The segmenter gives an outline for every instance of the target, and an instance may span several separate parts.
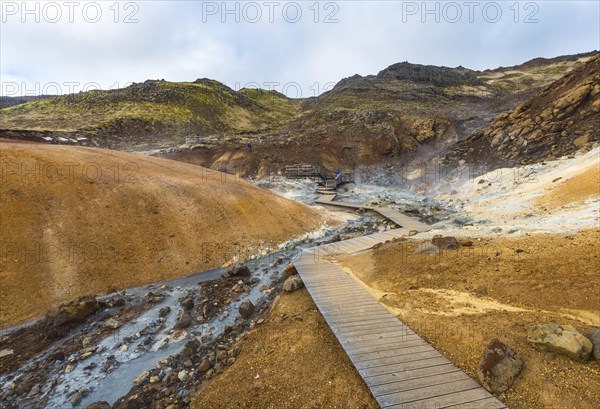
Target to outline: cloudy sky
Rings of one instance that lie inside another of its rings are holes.
[[[374,74],[393,63],[405,61],[454,67],[460,65],[474,69],[485,69],[518,64],[536,57],[550,57],[600,49],[600,8],[598,1],[538,1],[534,2],[496,1],[419,2],[401,1],[308,1],[207,2],[183,1],[66,2],[41,2],[1,1],[0,72],[1,94],[11,96],[44,92],[53,94],[99,87],[105,89],[151,79],[190,81],[205,77],[216,79],[235,89],[250,86],[276,89],[289,95],[307,97],[320,93],[342,78],[355,74]]]

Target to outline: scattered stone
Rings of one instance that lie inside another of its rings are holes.
[[[148,292],[145,297],[147,302],[152,304],[156,304],[162,302],[166,296],[162,293]]]
[[[600,362],[600,330],[592,330],[587,334],[587,338],[591,341],[592,345],[593,345],[592,354],[596,361]]]
[[[148,372],[150,371],[144,371],[143,373],[136,378],[135,377],[134,383],[136,384],[140,384],[145,382],[148,378],[150,373]]]
[[[125,352],[129,351],[128,350],[128,346],[125,344],[123,344],[119,347],[120,351]]]
[[[249,268],[245,265],[234,264],[234,265],[229,268],[227,272],[228,275],[232,277],[246,277],[251,275],[251,272]]]
[[[439,248],[434,244],[430,242],[424,242],[418,246],[415,252],[415,254],[421,254],[438,255],[440,252]]]
[[[194,305],[194,301],[192,297],[190,296],[186,296],[188,297],[183,298],[180,303],[184,310],[188,311],[193,309]]]
[[[303,283],[302,280],[299,275],[295,275],[288,278],[287,278],[283,284],[283,290],[287,292],[292,292],[298,289],[303,287]]]
[[[254,304],[248,299],[246,299],[240,304],[239,308],[239,312],[242,317],[246,319],[251,317],[254,312],[255,308]]]
[[[571,325],[562,325],[554,323],[548,323],[544,324],[536,324],[529,331],[527,339],[536,349],[564,355],[576,361],[583,362],[587,362],[591,354],[593,347],[592,342],[581,334]]]
[[[14,350],[10,349],[2,349],[4,350],[0,350],[0,358],[2,358],[14,354]]]
[[[164,318],[165,317],[171,312],[171,308],[168,306],[164,307],[163,307],[159,309],[158,315],[160,318]]]
[[[212,362],[211,361],[208,356],[205,356],[202,360],[197,369],[199,372],[204,373],[211,369],[213,366]]]
[[[188,371],[184,370],[183,370],[179,372],[177,376],[180,381],[185,381],[188,376]]]
[[[419,233],[419,231],[415,230],[411,230],[408,232],[408,236],[413,236]]]
[[[463,240],[462,242],[461,240],[461,245],[465,247],[472,247],[473,243],[471,240]]]
[[[432,239],[432,243],[438,247],[438,248],[443,250],[450,249],[455,249],[459,248],[459,244],[456,238],[451,236],[447,236],[445,237],[435,237]]]
[[[89,394],[89,390],[87,389],[80,389],[80,390],[76,392],[69,398],[69,403],[70,401],[71,405],[76,406],[83,400],[83,398]]]
[[[125,299],[121,297],[117,297],[109,301],[109,305],[111,308],[114,307],[120,307],[125,305],[126,303]]]
[[[285,277],[289,277],[298,274],[298,273],[295,267],[292,263],[289,263],[286,267],[282,272],[282,273]]]
[[[120,327],[121,325],[118,321],[113,318],[110,318],[104,322],[103,325],[106,328],[112,329],[116,329]]]
[[[55,327],[67,324],[79,323],[89,316],[100,310],[100,306],[96,298],[89,296],[85,296],[65,304],[63,304],[56,308],[50,309],[46,315],[46,322],[47,324]]]
[[[216,359],[220,362],[225,360],[228,358],[228,354],[227,350],[219,350],[216,355]]]
[[[509,389],[518,376],[523,367],[523,361],[510,347],[497,340],[493,340],[486,348],[479,362],[477,370],[478,377],[484,388],[493,393],[502,393]]]
[[[176,330],[177,329],[183,329],[187,328],[191,325],[192,321],[192,317],[189,313],[185,312],[179,316],[175,325]]]

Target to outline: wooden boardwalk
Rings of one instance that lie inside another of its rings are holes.
[[[398,229],[321,246],[305,250],[294,264],[314,301],[361,376],[382,408],[425,409],[455,408],[459,409],[491,409],[506,408],[503,404],[453,364],[397,319],[358,283],[330,260],[332,256],[363,251],[378,243],[405,235],[412,229],[424,231],[427,226],[396,211],[389,209],[382,212],[377,208],[371,208],[403,227]]]

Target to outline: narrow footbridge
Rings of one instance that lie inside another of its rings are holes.
[[[399,228],[388,231],[334,243],[305,250],[294,263],[312,298],[373,395],[382,408],[423,409],[453,408],[458,409],[497,409],[507,407],[448,360],[395,317],[373,297],[368,291],[330,260],[335,255],[348,254],[366,250],[378,243],[407,235],[410,230],[427,231],[428,226],[395,210],[377,207],[368,207],[345,204],[333,201],[335,195],[321,196],[317,203],[350,208],[363,208],[377,212],[393,221]]]

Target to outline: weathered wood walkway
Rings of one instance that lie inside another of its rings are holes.
[[[455,408],[468,409],[491,409],[506,408],[503,404],[433,348],[396,318],[358,283],[330,260],[332,256],[363,251],[378,243],[406,235],[409,230],[423,231],[429,229],[426,225],[392,209],[369,208],[394,221],[400,228],[305,250],[294,263],[314,301],[361,376],[382,408],[425,409]],[[353,208],[363,206],[347,205],[332,201],[333,197],[325,197],[321,200],[327,204]]]

